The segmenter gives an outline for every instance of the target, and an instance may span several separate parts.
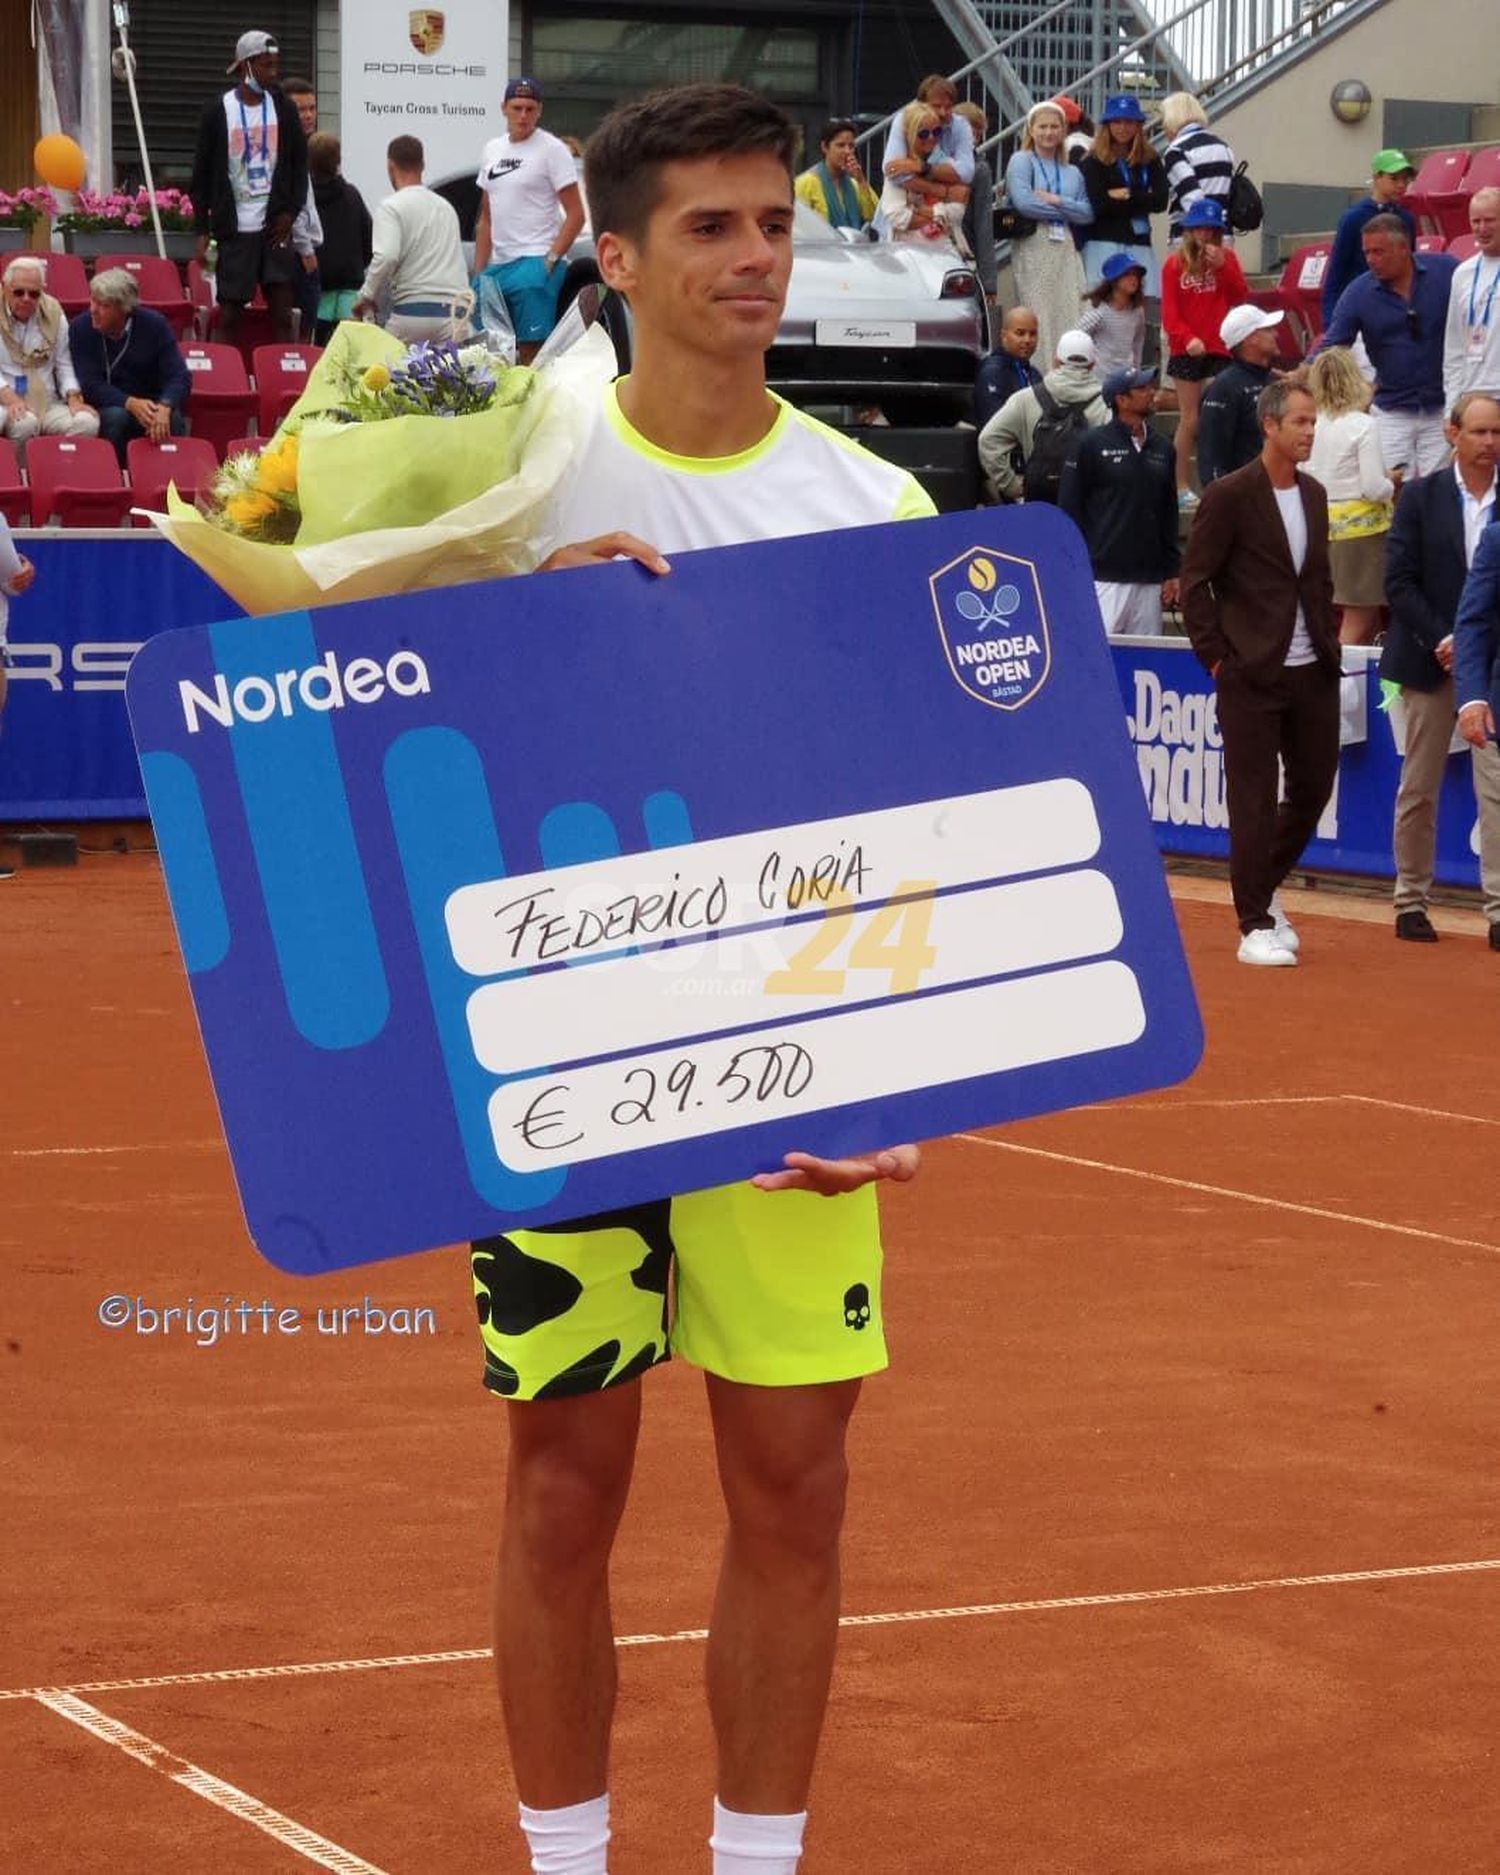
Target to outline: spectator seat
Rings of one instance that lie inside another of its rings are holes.
[[[242,436],[256,415],[259,403],[238,347],[190,340],[181,347],[192,387],[185,413],[193,436],[207,439],[222,457],[228,445]]]
[[[259,345],[254,349],[252,367],[258,398],[258,428],[262,435],[269,436],[281,419],[306,389],[310,372],[322,354],[322,348],[295,344]]]
[[[1444,234],[1422,233],[1417,237],[1416,252],[1423,254],[1443,253],[1448,250],[1448,242]]]
[[[1275,364],[1278,369],[1293,370],[1300,366],[1312,344],[1314,335],[1300,306],[1287,303],[1279,286],[1252,290],[1248,294],[1249,303],[1269,312],[1281,311],[1284,317],[1275,329],[1278,349]]]
[[[1467,227],[1467,199],[1461,188],[1469,165],[1469,152],[1465,150],[1434,151],[1425,158],[1403,202],[1417,220],[1419,228],[1449,236],[1465,232]]]
[[[94,268],[95,274],[113,268],[120,268],[129,273],[136,282],[142,306],[159,313],[167,319],[179,341],[192,323],[194,308],[184,289],[176,263],[156,255],[142,253],[100,257]]]
[[[211,339],[220,317],[212,279],[194,258],[187,263],[187,296],[192,308],[193,327],[201,339]],[[272,340],[270,311],[258,286],[255,295],[242,314],[235,341],[248,371],[254,348]]]
[[[7,436],[0,439],[0,513],[12,526],[22,527],[30,525],[30,500],[14,445]]]
[[[46,272],[46,291],[60,302],[68,319],[89,309],[89,284],[83,261],[76,255],[29,251],[18,253],[7,253],[0,257],[0,266],[7,266],[18,260],[34,259],[44,264]]]
[[[1464,231],[1467,235],[1469,198],[1483,188],[1500,188],[1500,146],[1474,151],[1461,186],[1463,201]]]
[[[1449,242],[1446,251],[1460,263],[1473,257],[1478,251],[1477,239],[1471,234],[1465,234],[1454,238]]]
[[[127,467],[131,486],[132,506],[165,512],[167,486],[174,484],[180,497],[191,502],[211,483],[219,468],[219,457],[213,445],[202,437],[172,437],[159,444],[142,437],[131,440],[127,446]],[[143,516],[134,519],[137,526],[151,525]]]
[[[267,436],[256,434],[249,434],[236,438],[225,445],[224,458],[226,464],[231,456],[238,454],[252,454],[257,455],[262,452],[270,440]]]
[[[1332,251],[1330,243],[1310,243],[1295,249],[1285,263],[1278,286],[1279,302],[1284,309],[1297,315],[1315,338],[1321,331],[1321,300],[1323,283]]]
[[[125,516],[131,500],[112,445],[100,438],[65,438],[38,435],[27,443],[26,464],[30,487],[31,523],[40,529],[55,517],[65,527],[116,527]]]

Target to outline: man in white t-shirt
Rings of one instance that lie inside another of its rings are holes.
[[[1312,395],[1288,378],[1263,390],[1257,407],[1264,443],[1257,459],[1206,486],[1181,567],[1179,596],[1192,648],[1215,680],[1229,826],[1231,890],[1241,933],[1238,961],[1259,967],[1297,964],[1300,941],[1281,908],[1276,892],[1315,830],[1337,778],[1340,731],[1340,648],[1329,559],[1327,496],[1320,482],[1298,469],[1310,454],[1317,415]]]
[[[1500,394],[1500,188],[1488,187],[1476,191],[1469,201],[1469,225],[1476,244],[1476,253],[1459,265],[1452,279],[1444,341],[1443,376],[1445,406],[1450,410],[1464,392],[1479,391],[1493,397]]]
[[[471,336],[469,312],[472,297],[462,250],[460,220],[449,201],[423,185],[425,153],[420,139],[402,134],[387,146],[387,171],[394,193],[380,204],[373,220],[372,257],[352,313],[355,318],[384,314],[385,329],[405,344],[438,341],[462,342]]]
[[[563,260],[583,226],[585,217],[574,158],[562,141],[540,128],[542,93],[536,81],[521,76],[506,84],[503,107],[508,133],[485,144],[477,179],[482,195],[476,230],[475,257],[477,271],[496,264],[501,287],[516,335],[519,361],[528,363],[555,323]]]
[[[643,1375],[673,1352],[705,1370],[728,1533],[707,1651],[709,1701],[719,1750],[712,1845],[715,1875],[794,1875],[837,1637],[846,1432],[863,1376],[884,1366],[875,1184],[915,1174],[916,1148],[901,1146],[838,1162],[791,1153],[780,1170],[743,1183],[476,1243],[471,1258],[489,1388],[508,1400],[510,1450],[496,1607],[496,1655],[512,1766],[534,1867],[604,1875],[609,1836],[607,1770],[616,1683],[607,1570],[634,1463]],[[914,480],[769,395],[763,371],[791,278],[795,126],[775,104],[737,86],[698,84],[619,107],[590,139],[585,168],[602,278],[633,311],[633,371],[610,388],[552,513],[545,570],[627,558],[670,578],[663,553],[932,513],[932,504]],[[636,1851],[641,1868],[686,1867],[685,1848],[657,1841]],[[542,580],[537,603],[567,615],[566,580]],[[807,630],[819,630],[824,601],[807,594]]]

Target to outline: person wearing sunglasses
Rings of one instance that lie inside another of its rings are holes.
[[[1315,350],[1351,346],[1361,338],[1375,371],[1374,409],[1386,470],[1397,480],[1431,473],[1447,461],[1450,446],[1445,432],[1444,343],[1452,281],[1459,262],[1449,254],[1414,254],[1406,222],[1394,214],[1381,213],[1366,222],[1361,239],[1367,270],[1345,288]]]
[[[0,435],[8,434],[20,448],[39,433],[74,438],[97,435],[99,416],[85,401],[71,358],[67,321],[60,303],[46,292],[45,261],[25,254],[11,260],[0,277]]]
[[[942,179],[947,165],[936,155],[943,125],[935,107],[919,100],[908,105],[901,115],[902,140],[907,154],[887,157],[879,214],[893,241],[937,240],[959,248],[963,215],[968,195],[967,185]]]

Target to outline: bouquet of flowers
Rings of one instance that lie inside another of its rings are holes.
[[[57,202],[51,191],[44,187],[26,187],[12,194],[0,189],[0,227],[19,227],[29,230],[37,220],[57,215]]]
[[[122,232],[151,227],[151,193],[142,187],[133,193],[118,191],[104,194],[81,188],[74,197],[72,206],[57,220],[59,229],[76,232]],[[155,204],[163,232],[190,231],[194,225],[194,213],[191,198],[176,189],[167,188],[155,191]]]
[[[592,330],[536,370],[507,364],[482,346],[418,346],[408,350],[376,326],[344,321],[309,377],[307,388],[262,453],[230,456],[199,510],[170,491],[166,516],[153,515],[153,523],[252,614],[263,614],[530,571],[541,556],[536,535],[543,507],[573,460],[602,390],[615,371],[613,346],[602,330]]]

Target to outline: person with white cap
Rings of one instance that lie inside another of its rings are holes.
[[[502,108],[508,131],[485,144],[477,178],[481,199],[475,239],[475,265],[481,273],[494,262],[516,337],[520,362],[529,362],[554,325],[563,276],[560,266],[585,223],[575,159],[560,139],[541,129],[542,91],[535,79],[517,76],[506,84]]]
[[[1263,435],[1256,408],[1261,394],[1272,381],[1272,366],[1278,350],[1276,329],[1285,315],[1245,303],[1232,307],[1218,327],[1221,342],[1231,361],[1213,380],[1201,400],[1197,455],[1200,486],[1206,488],[1214,481],[1256,459],[1262,453]]]
[[[249,30],[239,37],[228,73],[237,83],[205,109],[200,124],[190,186],[197,235],[196,258],[202,266],[211,238],[218,246],[216,291],[220,312],[218,336],[233,344],[244,309],[260,287],[270,310],[275,339],[284,343],[292,340],[296,282],[302,267],[292,241],[293,225],[309,196],[306,141],[295,103],[278,89],[279,47],[271,33]]]
[[[1061,478],[1059,505],[1077,524],[1085,537],[1104,626],[1108,635],[1161,635],[1163,604],[1176,604],[1181,557],[1173,446],[1149,426],[1157,375],[1151,368],[1133,367],[1115,371],[1103,381],[1103,398],[1113,414],[1107,423],[1086,431]]]
[[[1064,333],[1058,343],[1054,366],[1038,384],[1016,392],[984,427],[978,438],[979,457],[989,490],[997,501],[1057,500],[1064,466],[1087,428],[1107,422],[1112,414],[1101,393],[1095,345],[1087,335],[1075,329]]]

